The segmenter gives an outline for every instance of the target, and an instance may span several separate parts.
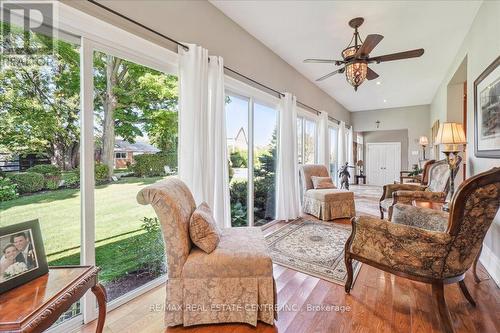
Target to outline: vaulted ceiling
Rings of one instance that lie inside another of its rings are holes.
[[[351,111],[357,111],[426,104],[430,104],[438,87],[444,78],[479,8],[481,1],[228,1],[212,0],[214,5],[331,96]],[[301,61],[307,58],[320,58],[341,59],[340,53],[351,41],[353,30],[347,24],[350,19],[361,16],[366,20],[359,30],[362,38],[375,33],[385,36],[370,56],[380,55],[419,48],[425,48],[425,54],[419,58],[369,65],[380,75],[378,79],[364,82],[356,92],[345,80],[345,75],[339,74],[320,82],[314,80],[334,70],[335,66],[331,64],[306,64]]]

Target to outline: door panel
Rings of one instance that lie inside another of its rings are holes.
[[[387,184],[393,183],[398,178],[401,162],[400,152],[401,150],[400,143],[367,143],[367,183],[373,185],[377,185],[381,186]]]

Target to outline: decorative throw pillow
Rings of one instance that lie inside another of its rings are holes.
[[[215,250],[220,240],[220,236],[221,232],[215,221],[211,210],[207,203],[203,202],[196,209],[193,213],[190,219],[189,231],[192,242],[198,247],[206,253],[210,253]]]
[[[329,177],[325,177],[311,176],[311,178],[313,185],[314,189],[336,189],[336,187],[333,183],[331,178]]]

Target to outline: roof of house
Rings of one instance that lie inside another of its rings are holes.
[[[160,151],[161,150],[145,142],[141,141],[136,141],[135,143],[131,143],[127,141],[118,139],[116,140],[115,141],[115,146],[114,150],[117,151],[128,151],[135,152],[152,153],[156,153]]]

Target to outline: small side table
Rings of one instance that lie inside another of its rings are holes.
[[[359,179],[362,179],[363,180],[363,184],[366,184],[366,175],[355,175],[355,184],[358,185],[359,185]]]
[[[69,309],[73,303],[77,302],[89,289],[94,293],[98,301],[99,313],[96,332],[101,333],[103,329],[106,315],[106,293],[104,287],[98,283],[98,268],[94,266],[63,266],[49,268],[49,273],[0,295],[0,332],[18,333],[23,332],[41,332],[49,328],[59,317],[63,313]]]

